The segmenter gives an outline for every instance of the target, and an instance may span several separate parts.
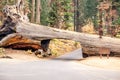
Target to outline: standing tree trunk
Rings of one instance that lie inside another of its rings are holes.
[[[32,9],[31,18],[31,22],[34,22],[35,16],[35,0],[32,0]]]
[[[36,16],[36,23],[39,24],[40,24],[40,16],[41,4],[41,0],[37,0],[37,2],[35,3],[37,3]]]
[[[79,4],[78,0],[74,0],[74,30],[78,32],[81,31],[81,28],[79,28],[79,11],[78,10]]]

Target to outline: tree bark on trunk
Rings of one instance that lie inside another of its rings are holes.
[[[35,0],[32,0],[32,9],[31,18],[31,22],[34,22],[35,16]]]
[[[25,23],[21,22],[16,25],[16,29],[17,35],[21,35],[21,36],[36,40],[37,40],[41,41],[39,40],[53,39],[57,38],[58,39],[67,39],[71,40],[78,41],[82,44],[80,45],[92,47],[95,48],[103,47],[108,48],[113,52],[120,52],[120,39],[116,38],[106,37],[99,38],[99,36],[97,35],[88,34],[84,33],[80,33],[69,31],[57,29],[45,26],[35,24],[29,23]],[[3,40],[7,37],[9,36],[6,36],[6,37],[2,39],[0,43],[2,44],[2,43],[6,42],[5,41],[3,42]],[[8,40],[10,40],[8,39],[10,38],[6,39],[6,41]]]
[[[85,45],[93,47],[98,47],[96,48],[102,47],[109,48],[111,51],[116,52],[120,52],[120,39],[116,38],[106,37],[99,38],[99,36],[97,35],[88,34],[84,33],[80,33],[69,31],[57,29],[45,26],[35,24],[29,23],[19,23],[16,28],[16,32],[18,32],[18,34],[29,38],[37,40],[48,39],[56,39],[54,38],[63,39],[67,39],[71,40],[78,41],[83,45]]]
[[[37,0],[37,4],[36,13],[36,23],[39,24],[40,24],[40,17],[41,5],[41,0]]]

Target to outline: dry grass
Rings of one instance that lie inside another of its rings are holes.
[[[51,41],[50,46],[51,51],[54,56],[58,56],[72,51],[81,47],[80,43],[78,42],[73,41],[69,40],[57,39],[55,39]]]
[[[87,33],[93,34],[96,33],[94,28],[94,24],[91,22],[89,22],[89,23],[82,27],[82,32]]]

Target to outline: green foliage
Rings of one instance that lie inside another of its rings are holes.
[[[60,20],[63,21],[64,24],[62,24],[66,26],[66,23],[69,22],[73,21],[73,13],[71,12],[72,6],[71,7],[72,0],[57,0],[55,1],[51,4],[51,8],[49,13],[48,22],[50,26],[55,26],[57,23],[58,25],[58,23]]]
[[[49,25],[53,27],[54,25],[55,27],[55,25],[58,20],[59,17],[60,19],[60,15],[58,13],[59,8],[58,5],[58,0],[54,1],[51,5],[51,6],[49,14],[48,21]]]
[[[97,8],[96,8],[98,4],[97,0],[91,0],[93,1],[89,0],[80,0],[79,2],[79,6],[78,10],[80,14],[79,16],[80,24],[81,25],[83,25],[87,23],[88,19],[90,19],[94,21],[92,22],[96,22],[95,19],[96,21]]]
[[[91,0],[93,1],[87,0],[85,8],[86,8],[85,12],[83,13],[85,13],[85,17],[88,19],[89,18],[93,19],[96,15],[97,13],[97,8],[96,8],[98,4],[96,0]]]
[[[120,17],[120,4],[117,8],[118,14]]]
[[[80,23],[79,23],[81,26],[85,24],[86,20],[85,17],[85,13],[84,15],[86,8],[85,8],[87,0],[80,0],[79,3],[79,9],[78,7],[79,15],[79,19]]]
[[[117,10],[118,16],[120,16],[120,0],[112,0],[113,4],[111,5],[115,6],[115,7]],[[113,21],[113,24],[116,25],[120,25],[120,17],[117,18],[117,19]]]
[[[41,0],[41,23],[42,25],[46,25],[47,27],[48,23],[48,15],[49,11],[48,0]]]
[[[113,24],[116,25],[120,25],[120,16],[117,20],[113,21]]]

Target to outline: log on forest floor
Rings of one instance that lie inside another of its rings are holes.
[[[67,39],[71,40],[78,41],[84,46],[85,45],[97,48],[102,47],[108,48],[113,52],[120,52],[120,39],[116,38],[107,37],[103,36],[102,38],[98,38],[100,37],[97,35],[82,33],[75,32],[71,31],[62,30],[49,27],[35,24],[29,23],[21,23],[17,25],[16,30],[19,34],[20,35],[33,39],[39,40],[44,39],[52,39],[56,38],[61,39]]]
[[[56,39],[54,38],[61,39],[67,39],[71,40],[78,41],[84,46],[84,45],[94,47],[92,48],[96,48],[103,47],[108,48],[113,52],[120,52],[120,39],[116,38],[106,37],[99,38],[99,36],[97,35],[88,34],[84,33],[79,33],[71,31],[62,30],[49,27],[35,24],[30,23],[26,23],[20,22],[20,23],[16,25],[16,29],[17,35],[20,35],[24,37],[30,38],[36,40],[40,40],[38,41],[45,39]],[[8,39],[9,41],[9,38]]]

